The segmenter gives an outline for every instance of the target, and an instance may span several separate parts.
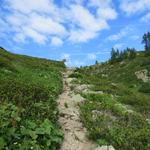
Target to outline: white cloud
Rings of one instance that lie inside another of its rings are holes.
[[[28,28],[24,27],[23,31],[25,36],[29,37],[29,38],[33,39],[33,41],[38,43],[41,44],[45,44],[45,43],[47,40],[46,36],[43,35],[34,30],[27,27]]]
[[[150,10],[150,0],[120,0],[120,7],[127,15],[131,15],[138,12],[138,13],[142,12],[146,10]]]
[[[142,20],[140,21],[148,23],[150,22],[150,13],[148,13],[140,19]]]
[[[22,1],[18,0],[5,0],[8,2],[8,6],[12,8],[13,10],[17,10],[18,11],[26,14],[30,14],[32,11],[45,12],[49,12],[51,7],[51,4],[49,0],[31,0],[33,1],[29,0],[20,0]]]
[[[104,25],[104,20],[102,23],[102,21],[97,19],[90,13],[88,9],[84,8],[83,6],[77,5],[73,5],[71,8],[71,13],[72,21],[75,25],[79,25],[78,26],[86,31],[86,30],[91,31],[95,31],[93,32],[106,28],[107,26],[106,21]]]
[[[71,13],[70,17],[72,18],[72,22],[74,25],[79,27],[78,29],[73,27],[72,28],[70,32],[69,40],[73,42],[85,42],[96,37],[98,32],[104,29],[107,29],[108,27],[108,26],[107,22],[103,19],[96,18],[95,16],[90,13],[88,9],[84,8],[83,6],[77,5],[72,5],[71,8],[70,13]]]
[[[63,5],[68,6],[68,5],[77,4],[81,4],[86,0],[62,0]]]
[[[133,30],[131,27],[128,26],[126,27],[121,30],[120,31],[119,33],[112,35],[111,35],[107,38],[108,39],[106,40],[115,41],[119,40],[124,37],[128,34]]]
[[[27,23],[28,19],[28,17],[27,16],[17,12],[14,12],[13,15],[10,15],[6,17],[7,23],[8,21],[10,25],[15,26],[21,26]]]
[[[98,16],[99,16],[105,19],[116,19],[117,18],[117,14],[115,10],[111,8],[105,8],[103,9],[99,9],[98,12]]]
[[[64,43],[63,42],[60,38],[56,37],[53,37],[51,41],[51,44],[54,46],[60,46]]]
[[[89,6],[92,6],[105,8],[110,7],[112,4],[112,0],[89,0]]]
[[[92,53],[90,53],[87,55],[88,59],[93,60],[97,59],[96,58],[96,54]]]
[[[116,19],[118,14],[117,13],[115,9],[113,7],[112,0],[88,0],[90,1],[89,6],[93,6],[97,8],[97,16],[100,18],[107,19],[105,20],[112,19]]]
[[[7,31],[10,29],[8,24],[1,18],[0,19],[0,33],[4,33],[6,31],[5,28],[9,29]]]
[[[16,33],[13,39],[14,41],[18,42],[25,43],[25,38],[26,38],[24,34],[20,33]]]
[[[92,39],[97,36],[97,33],[89,31],[81,30],[72,30],[70,33],[70,35],[69,40],[75,43],[84,42],[88,41],[88,40]]]
[[[51,44],[56,46],[60,45],[64,42],[61,39],[75,43],[82,42],[87,42],[87,41],[97,37],[100,33],[100,31],[110,28],[107,21],[113,19],[117,18],[117,13],[113,7],[111,0],[105,0],[107,1],[99,0],[89,0],[86,6],[83,4],[85,0],[73,0],[63,1],[62,6],[58,6],[54,0],[7,0],[4,2],[4,6],[9,12],[2,16],[7,22],[11,27],[9,32],[13,35],[13,40],[17,42],[21,42],[25,43],[25,41],[31,39],[35,42],[41,44],[47,44],[51,39]],[[8,27],[3,26],[3,27],[8,33]],[[91,13],[91,6],[95,11]],[[56,36],[58,38],[52,38]]]
[[[29,23],[31,28],[35,29],[36,31],[41,32],[47,34],[62,35],[68,34],[67,33],[67,32],[64,26],[62,25],[58,22],[56,22],[49,17],[41,16],[37,14],[31,14],[31,17],[29,21],[30,21]]]

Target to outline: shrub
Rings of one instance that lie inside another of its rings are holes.
[[[145,150],[149,149],[150,144],[149,141],[150,127],[148,123],[146,121],[144,117],[139,114],[134,112],[130,112],[126,111],[126,108],[113,99],[108,95],[103,95],[92,94],[88,95],[83,95],[87,100],[80,106],[81,114],[80,112],[81,119],[83,122],[86,128],[88,129],[90,138],[97,142],[100,145],[105,144],[109,145],[113,145],[116,149],[123,150],[129,150],[127,149],[133,150],[140,149]]]
[[[143,83],[139,89],[139,92],[148,93],[150,93],[150,83]]]
[[[71,78],[82,78],[82,74],[81,74],[77,72],[75,73],[73,73],[68,76]]]
[[[10,61],[4,57],[3,58],[0,54],[0,68],[4,68],[9,70],[12,71],[16,71],[15,67],[14,67]]]
[[[0,149],[10,149],[14,150],[19,149],[51,149],[55,150],[59,145],[62,141],[63,137],[63,135],[48,119],[44,119],[44,121],[42,122],[38,120],[30,120],[29,118],[25,119],[23,116],[24,110],[17,107],[11,103],[1,103],[0,108]]]
[[[63,88],[61,73],[65,67],[63,63],[55,61],[51,61],[44,59],[39,59],[31,57],[18,55],[10,53],[0,48],[0,149],[10,149],[14,150],[19,149],[33,149],[40,150],[49,149],[56,150],[60,145],[63,139],[63,135],[59,128],[58,119],[58,111],[56,99],[61,92]]]

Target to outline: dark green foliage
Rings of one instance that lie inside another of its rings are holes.
[[[119,51],[117,49],[117,51],[113,48],[112,47],[111,56],[111,62],[113,63],[117,61],[119,56]]]
[[[60,130],[59,130],[52,124],[50,120],[46,119],[44,119],[44,117],[42,122],[39,120],[32,120],[28,117],[29,118],[24,118],[25,109],[16,106],[11,103],[1,103],[0,108],[0,149],[15,149],[13,150],[20,149],[40,149],[38,150],[45,149],[52,149],[52,150],[56,149],[57,145],[61,143],[63,138],[63,135]]]
[[[126,59],[132,60],[133,59],[136,57],[136,50],[133,48],[127,48],[124,50],[120,52],[118,51],[120,50],[116,50],[113,48],[111,52],[111,57],[110,61],[111,63],[120,62]]]
[[[96,91],[102,91],[105,93],[111,94],[119,97],[118,99],[120,102],[134,106],[134,108],[144,114],[149,114],[150,105],[149,101],[150,97],[148,93],[149,91],[149,83],[144,83],[140,80],[138,80],[135,74],[135,72],[141,70],[146,69],[150,70],[150,62],[149,64],[150,57],[146,57],[140,53],[139,54],[134,60],[130,61],[131,60],[126,60],[122,63],[118,63],[112,64],[106,63],[98,66],[86,67],[77,71],[84,77],[80,79],[80,83],[92,84],[94,85],[92,89]],[[142,90],[142,88],[144,89],[146,90]],[[145,91],[146,93],[143,92]]]
[[[144,115],[148,117],[150,116],[150,111],[149,113],[150,105],[150,100],[148,95],[137,93],[132,93],[132,94],[121,96],[123,97],[118,98],[118,99],[120,102],[131,106],[139,112],[140,112]]]
[[[101,145],[105,144],[108,145],[112,145],[117,149],[122,150],[126,150],[130,149],[132,150],[139,149],[146,150],[149,148],[150,140],[149,142],[150,127],[149,125],[141,115],[133,112],[130,112],[124,105],[120,105],[117,101],[113,99],[108,95],[95,95],[91,94],[93,95],[85,95],[83,96],[87,99],[84,104],[80,106],[81,114],[81,118],[86,128],[88,129],[90,138],[91,138]]]
[[[89,132],[89,136],[100,145],[113,145],[116,149],[123,150],[146,150],[150,149],[150,143],[149,139],[150,131],[149,121],[150,115],[150,106],[149,83],[145,83],[141,80],[136,77],[135,72],[146,69],[150,72],[150,56],[145,56],[145,52],[137,52],[135,59],[133,54],[128,55],[126,50],[125,53],[121,52],[122,58],[114,63],[110,62],[103,63],[98,65],[94,65],[89,67],[80,68],[75,72],[79,72],[82,76],[82,78],[79,78],[79,83],[92,85],[92,90],[97,91],[101,91],[105,94],[90,94],[86,95],[82,94],[86,100],[80,107],[80,114],[82,121]],[[117,57],[119,52],[116,52]]]
[[[82,75],[80,73],[76,72],[71,74],[68,76],[71,78],[82,78]]]
[[[13,64],[9,61],[10,60],[0,55],[0,68],[3,68],[4,70],[4,68],[11,71],[16,71],[15,66],[14,68]]]
[[[100,64],[99,63],[96,59],[95,64],[96,65]]]
[[[149,93],[150,95],[150,83],[143,83],[139,89],[139,91],[145,93]]]
[[[65,67],[63,63],[44,59],[39,59],[31,57],[12,54],[3,49],[0,49],[0,118],[0,149],[40,149],[50,149],[54,150],[58,148],[62,141],[63,137],[62,133],[59,128],[58,121],[58,112],[56,99],[61,92],[63,88],[62,82],[61,71],[63,71]]]
[[[145,44],[145,51],[150,51],[150,32],[148,32],[144,34],[143,37],[142,43]],[[148,54],[148,53],[147,52],[147,54]]]

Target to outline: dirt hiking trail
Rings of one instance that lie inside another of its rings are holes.
[[[95,150],[97,146],[91,141],[88,140],[87,136],[87,132],[85,128],[83,126],[80,120],[79,113],[79,103],[80,103],[85,100],[78,94],[73,93],[70,88],[72,79],[68,77],[72,72],[73,71],[68,69],[64,75],[64,91],[60,96],[58,102],[59,106],[60,116],[59,121],[63,129],[64,135],[64,141],[60,149],[61,150]]]

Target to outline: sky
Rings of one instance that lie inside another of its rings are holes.
[[[66,65],[71,66],[81,66],[94,64],[97,59],[100,62],[107,61],[110,57],[110,52],[112,47],[121,50],[127,47],[134,48],[138,50],[142,50],[144,46],[141,43],[143,34],[150,31],[150,0],[0,0],[0,46],[14,53],[22,54],[50,59],[58,60],[67,59]]]

